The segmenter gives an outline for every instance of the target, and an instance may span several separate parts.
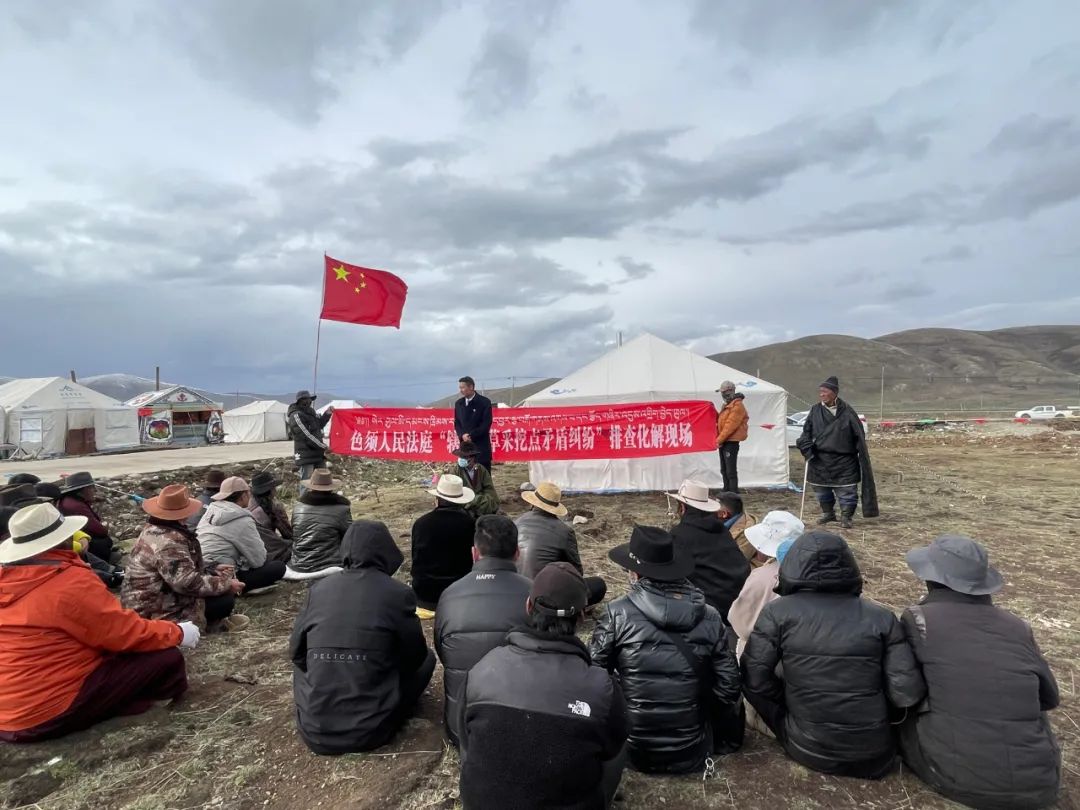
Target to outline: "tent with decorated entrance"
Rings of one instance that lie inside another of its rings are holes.
[[[223,416],[226,443],[253,443],[283,441],[287,438],[286,427],[286,418],[288,406],[278,400],[260,400],[226,411]]]
[[[726,379],[735,383],[737,391],[745,396],[744,403],[749,415],[749,436],[741,445],[738,463],[741,488],[783,487],[789,484],[788,449],[786,439],[787,394],[783,388],[719,363],[646,333],[632,340],[523,401],[523,407],[550,407],[689,400],[710,400],[719,410],[724,404],[717,390]],[[595,492],[675,490],[686,479],[694,479],[718,489],[722,486],[720,459],[717,452],[709,452],[645,458],[532,462],[529,466],[531,482],[552,481],[567,491]]]
[[[138,408],[141,443],[153,445],[198,445],[222,443],[224,439],[223,404],[215,402],[199,392],[181,385],[177,385],[163,390],[147,392],[129,400],[127,404]]]

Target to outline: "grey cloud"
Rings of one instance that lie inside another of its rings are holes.
[[[975,255],[973,249],[967,245],[958,244],[940,252],[929,254],[922,259],[923,264],[928,264],[958,261],[971,258]]]
[[[619,256],[617,261],[624,271],[626,275],[625,282],[643,279],[655,273],[657,268],[649,262],[638,261],[626,256]]]
[[[1037,151],[1052,148],[1074,148],[1080,145],[1080,128],[1074,118],[1067,116],[1045,117],[1034,114],[1028,114],[1004,125],[987,147],[989,151],[998,153],[1016,151]]]
[[[884,271],[873,271],[863,267],[854,269],[841,274],[837,279],[838,283],[842,285],[862,285],[884,277]]]
[[[1006,218],[1025,219],[1039,212],[1076,199],[1080,196],[1080,146],[1060,155],[1039,160],[1018,169],[1013,176],[990,191],[971,217],[975,221],[989,221]]]
[[[466,149],[460,144],[447,141],[434,141],[418,142],[387,138],[379,138],[367,144],[367,150],[382,165],[391,168],[400,168],[419,160],[429,160],[439,163],[449,162],[464,154]]]
[[[924,282],[917,280],[909,280],[891,284],[885,288],[881,297],[882,302],[891,302],[928,297],[934,294],[934,289]]]

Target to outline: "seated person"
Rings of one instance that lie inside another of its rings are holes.
[[[624,769],[628,719],[622,691],[608,671],[592,665],[589,653],[576,634],[589,595],[579,571],[567,562],[555,562],[536,574],[526,606],[528,624],[509,633],[505,645],[494,649],[466,674],[459,725],[461,754],[460,795],[464,810],[574,808],[607,808],[611,805]]]
[[[898,619],[886,608],[861,598],[862,578],[854,556],[843,538],[820,530],[808,532],[795,541],[780,567],[778,591],[781,597],[763,607],[741,658],[745,696],[793,760],[811,769],[838,776],[880,779],[892,769],[897,754],[889,710],[913,708],[924,698],[926,687]]]
[[[330,471],[322,468],[315,468],[305,485],[305,489],[294,506],[292,516],[292,551],[289,566],[293,571],[309,574],[340,567],[342,560],[342,541],[346,532],[352,523],[350,500],[334,491],[340,487],[340,482],[332,478]]]
[[[461,686],[468,671],[492,649],[504,643],[507,631],[526,622],[525,606],[531,584],[529,580],[517,573],[515,561],[518,555],[517,528],[510,518],[497,515],[484,515],[477,519],[472,554],[474,562],[471,573],[449,586],[439,599],[434,634],[435,650],[444,667],[444,715],[448,738],[456,746],[458,739],[458,710]]]
[[[236,596],[244,590],[244,584],[234,577],[234,571],[226,566],[218,566],[213,573],[206,573],[200,545],[193,530],[187,527],[186,519],[204,508],[198,500],[190,498],[186,486],[177,484],[166,486],[157,496],[144,500],[141,507],[148,515],[147,523],[132,549],[121,595],[122,604],[145,618],[192,622],[202,630],[219,622],[224,630],[235,632],[247,626],[251,621],[244,615],[232,615]]]
[[[36,485],[41,483],[41,478],[31,473],[18,473],[9,477],[7,481],[7,485],[14,486],[28,484],[37,486]]]
[[[550,562],[566,561],[584,575],[574,528],[563,519],[568,513],[567,507],[561,503],[562,495],[560,488],[551,482],[541,482],[535,490],[521,493],[522,498],[532,508],[515,520],[519,533],[519,572],[531,579]],[[589,593],[589,607],[600,603],[606,594],[606,583],[601,576],[584,577]]]
[[[462,478],[465,486],[474,492],[474,499],[465,509],[475,518],[486,514],[495,514],[499,511],[500,501],[492,479],[491,473],[477,461],[480,451],[472,441],[463,441],[454,452],[459,457],[456,467],[448,472]]]
[[[693,556],[664,529],[636,525],[628,543],[611,549],[608,557],[629,572],[630,591],[609,604],[594,630],[588,649],[595,665],[616,673],[625,695],[630,719],[629,762],[634,769],[647,773],[684,774],[703,770],[707,757],[736,750],[742,741],[743,727],[739,670],[718,611],[707,603],[703,593],[686,579],[695,566]]]
[[[415,612],[415,598],[408,587],[392,578],[404,559],[384,523],[364,520],[352,523],[343,541],[344,570],[312,583],[307,601],[296,621],[290,643],[297,724],[301,738],[314,753],[335,754],[373,750],[389,742],[405,721],[430,681],[435,665],[435,655],[429,650]]]
[[[285,564],[279,561],[268,561],[265,547],[260,536],[253,516],[248,509],[250,502],[250,487],[242,477],[231,477],[225,479],[218,494],[214,495],[197,528],[197,536],[206,565],[212,569],[223,566],[245,585],[244,591],[249,594],[267,588],[281,580],[286,570]]]
[[[202,505],[201,509],[190,516],[187,520],[188,527],[195,531],[206,509],[211,502],[212,497],[220,491],[221,484],[227,477],[223,471],[218,469],[212,469],[207,472],[202,489],[197,498]]]
[[[474,499],[474,492],[463,485],[462,479],[455,475],[444,475],[439,478],[436,488],[427,492],[435,498],[434,509],[416,520],[411,529],[411,579],[418,605],[418,615],[424,619],[432,619],[440,597],[445,589],[468,573],[472,566],[472,549],[475,526],[474,518],[464,508]]]
[[[754,547],[746,538],[744,531],[758,522],[756,518],[744,511],[744,502],[741,495],[727,492],[720,492],[715,499],[721,504],[717,516],[724,524],[744,556],[750,563],[752,567],[758,567],[763,564],[755,555]]]
[[[291,522],[283,504],[275,497],[275,489],[282,483],[269,472],[258,472],[251,479],[251,503],[248,507],[255,519],[257,527],[267,552],[268,559],[288,563],[291,559],[293,532]]]
[[[1056,801],[1061,781],[1061,752],[1045,713],[1059,706],[1058,685],[1026,622],[991,602],[991,595],[1002,588],[1002,577],[989,563],[988,554],[980,544],[963,536],[947,535],[907,554],[908,565],[927,585],[928,595],[903,613],[901,621],[927,683],[926,701],[915,709],[900,728],[900,746],[904,763],[937,792],[964,805],[990,810],[1048,807]]]
[[[110,564],[119,564],[121,555],[109,533],[108,526],[103,522],[93,506],[97,495],[94,479],[89,472],[76,472],[64,478],[60,484],[61,497],[57,504],[57,508],[62,515],[85,517],[87,521],[84,531],[91,537],[87,550],[96,557]]]
[[[711,499],[706,485],[693,481],[684,481],[678,492],[670,495],[678,504],[679,523],[672,528],[671,533],[675,541],[689,556],[693,563],[693,568],[688,577],[691,583],[703,592],[707,603],[718,611],[724,622],[728,622],[728,609],[739,593],[751,570],[750,564],[742,553],[723,522],[716,516],[722,505]]]
[[[85,517],[63,517],[51,504],[25,506],[9,518],[9,538],[0,543],[0,740],[11,743],[36,742],[81,730],[113,716],[140,714],[157,701],[178,699],[187,689],[185,662],[178,646],[195,647],[201,634],[194,624],[145,619],[123,608],[72,549],[72,536],[86,525]]]

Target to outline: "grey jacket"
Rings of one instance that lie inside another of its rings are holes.
[[[321,492],[308,490],[295,505],[292,514],[293,539],[292,544],[292,557],[288,567],[303,573],[311,573],[342,564],[342,539],[352,523],[351,508],[349,501],[333,492]]]
[[[239,570],[258,568],[266,562],[267,554],[253,515],[246,509],[231,501],[213,501],[208,505],[196,531],[206,564],[230,565]]]
[[[518,565],[520,573],[531,579],[550,562],[564,561],[569,562],[577,568],[579,572],[583,571],[574,530],[569,524],[555,516],[539,510],[531,510],[515,520],[519,533],[519,558]]]

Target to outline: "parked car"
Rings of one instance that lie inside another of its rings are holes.
[[[787,418],[786,430],[787,434],[787,445],[795,448],[797,440],[802,433],[804,423],[810,411],[801,411],[789,415]],[[863,426],[864,431],[868,436],[869,430],[866,418],[863,414],[859,414],[859,419]]]
[[[1015,418],[1023,419],[1040,420],[1056,418],[1065,418],[1071,416],[1070,410],[1059,410],[1053,405],[1038,405],[1027,409],[1016,412]]]

